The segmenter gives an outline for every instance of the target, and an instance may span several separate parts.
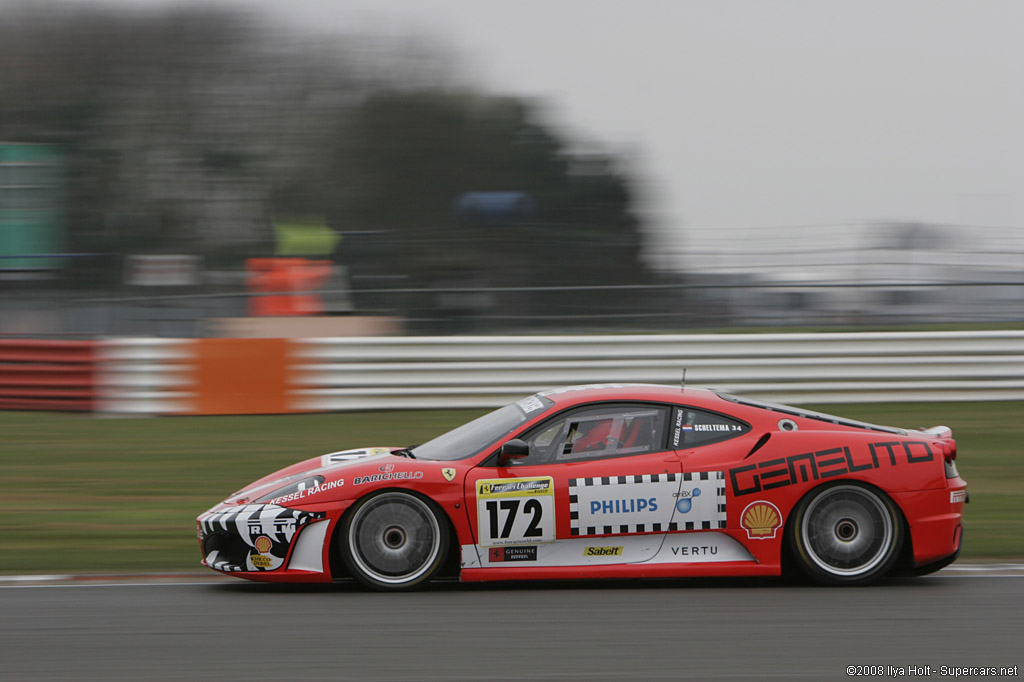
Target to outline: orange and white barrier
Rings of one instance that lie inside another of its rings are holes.
[[[89,411],[94,409],[96,399],[94,341],[67,341],[7,339],[0,341],[0,410],[30,410]]]
[[[679,384],[685,368],[688,384],[786,403],[873,402],[966,400],[1024,400],[1024,330],[978,332],[902,332],[868,333],[483,337],[409,337],[121,339],[90,342],[0,341],[0,409],[94,410],[107,413],[181,415],[255,414],[430,408],[483,408],[501,405],[543,389],[574,384],[615,382]]]
[[[100,342],[98,347],[99,365],[97,382],[100,388],[99,411],[111,413],[202,415],[233,414],[275,414],[295,411],[290,404],[288,374],[290,363],[288,355],[289,343],[287,339],[120,339]]]

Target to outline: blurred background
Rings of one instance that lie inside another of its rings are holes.
[[[1018,3],[717,3],[519,2],[504,7],[462,2],[269,2],[189,4],[151,1],[119,4],[0,3],[0,336],[45,338],[428,334],[717,330],[732,328],[874,329],[908,325],[1016,325],[1024,319],[1024,161],[1023,53],[1016,32],[1024,17]]]

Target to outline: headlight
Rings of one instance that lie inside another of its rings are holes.
[[[282,504],[303,497],[306,491],[317,487],[325,480],[324,476],[318,475],[314,475],[295,481],[277,489],[255,501],[258,503],[265,503]]]

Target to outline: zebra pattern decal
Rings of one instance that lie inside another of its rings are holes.
[[[219,534],[241,539],[244,544],[245,552],[228,550],[230,542],[224,543],[225,548],[213,549],[205,557],[207,565],[216,570],[227,572],[258,571],[271,571],[280,568],[285,560],[293,539],[301,527],[312,521],[326,517],[325,512],[311,512],[286,508],[271,504],[251,504],[214,510],[199,518],[202,539]]]

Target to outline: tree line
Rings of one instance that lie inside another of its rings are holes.
[[[195,8],[144,10],[23,6],[0,10],[0,141],[54,144],[66,159],[66,225],[71,250],[117,257],[129,253],[196,253],[210,264],[238,267],[246,257],[272,254],[274,221],[321,221],[342,237],[333,259],[350,267],[355,287],[399,286],[404,289],[523,288],[646,283],[651,280],[642,258],[644,236],[630,181],[612,154],[578,152],[545,121],[539,103],[472,88],[460,80],[457,57],[413,37],[385,40],[373,36],[301,35],[237,10]],[[616,304],[606,291],[549,297],[528,292],[503,294],[502,305],[514,314],[559,317]],[[418,308],[467,306],[476,314],[495,300],[438,296],[406,304]],[[93,280],[114,282],[120,273],[112,266],[88,274]]]

